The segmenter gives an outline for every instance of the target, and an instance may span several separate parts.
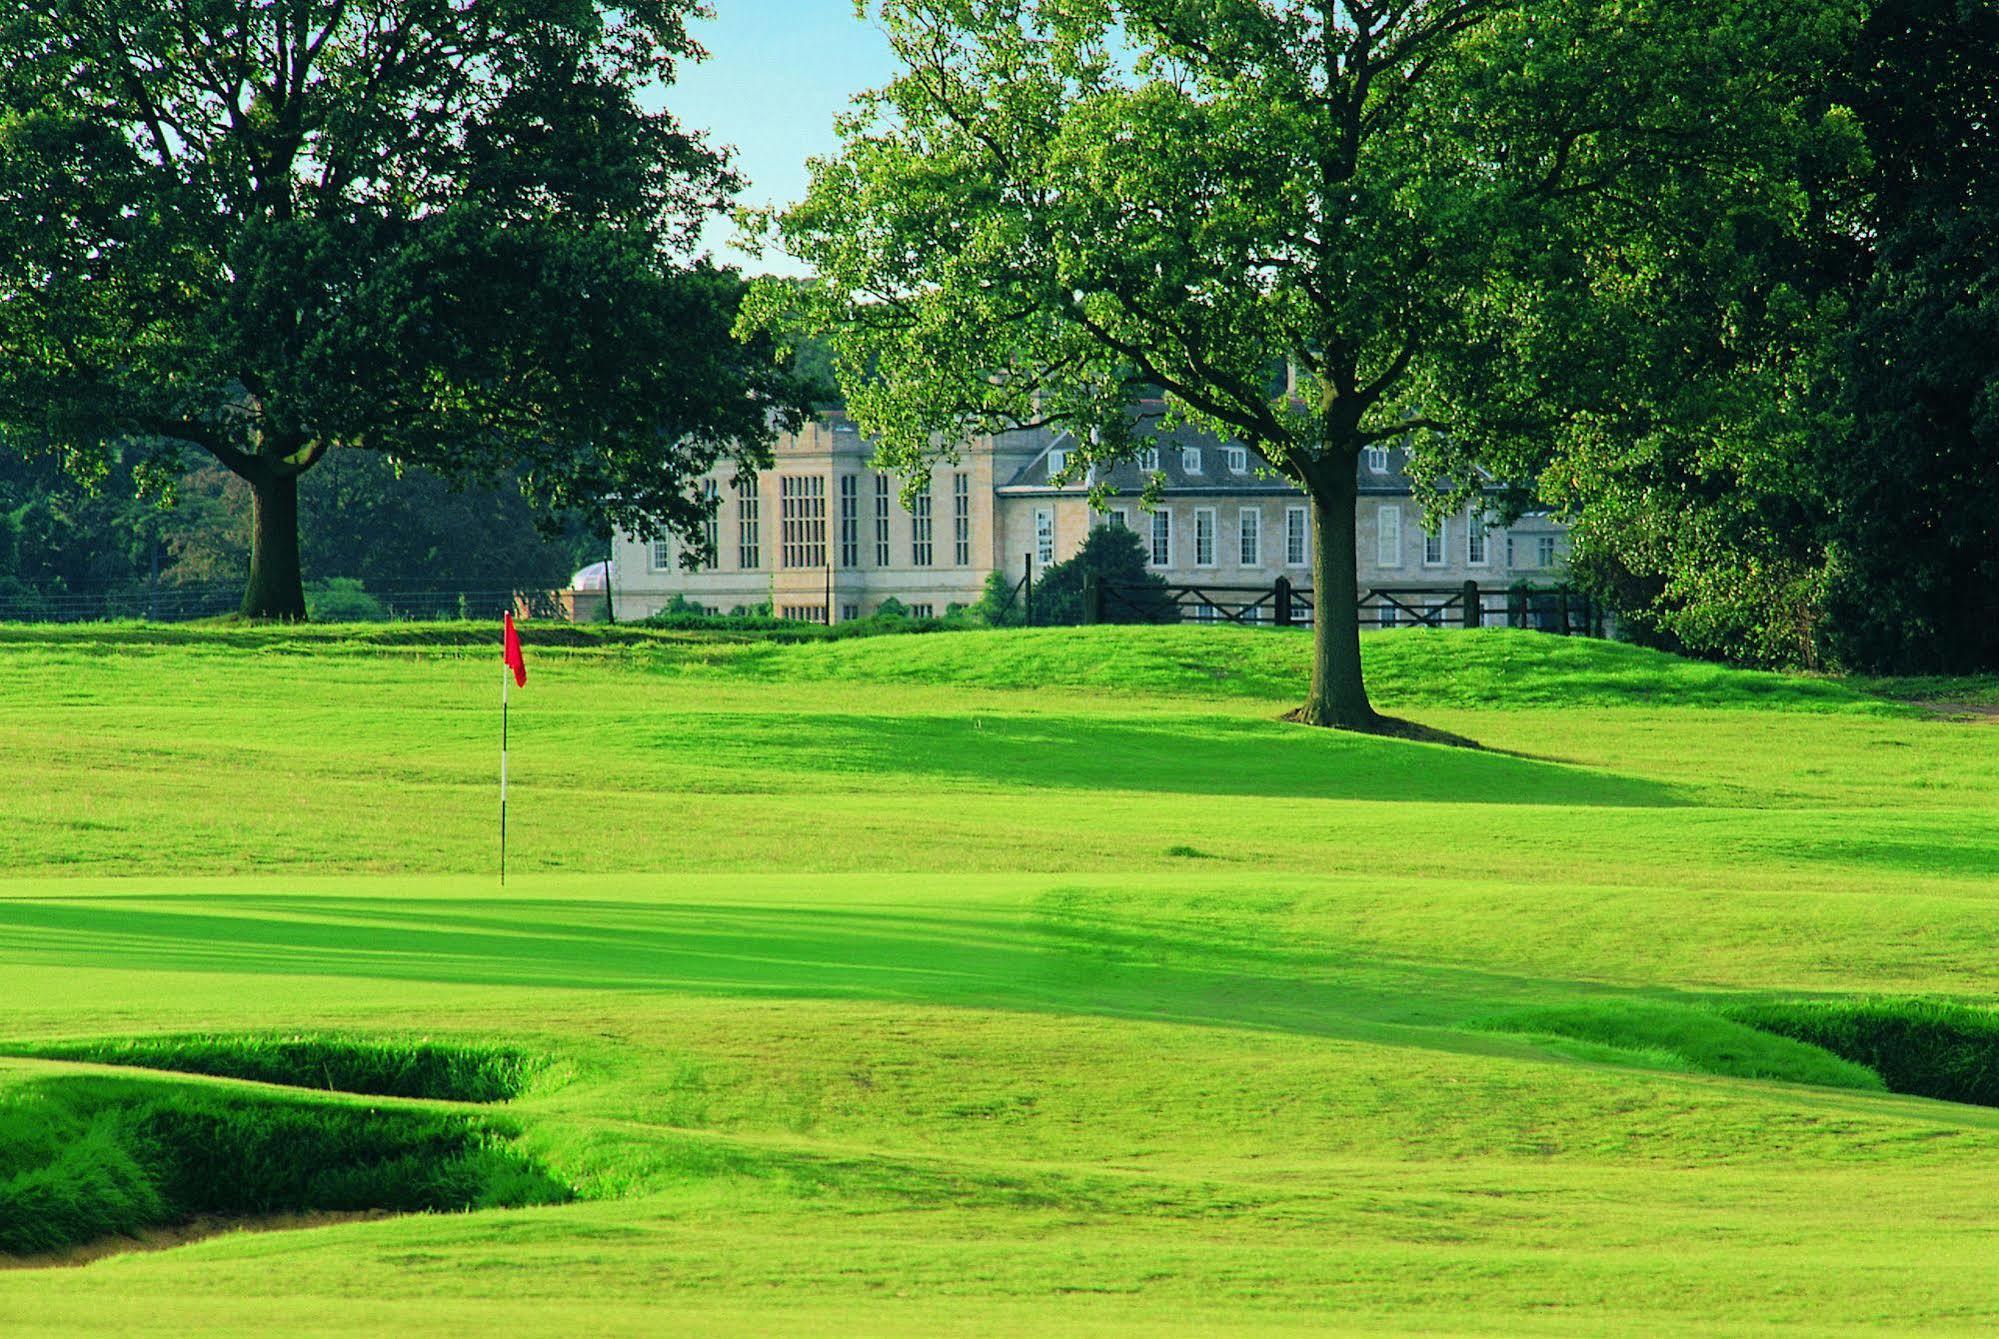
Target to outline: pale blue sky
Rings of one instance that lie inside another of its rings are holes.
[[[892,70],[886,40],[872,24],[856,18],[851,0],[711,0],[716,17],[695,26],[696,36],[710,52],[709,60],[683,69],[676,85],[666,92],[666,104],[686,126],[707,130],[715,142],[735,146],[737,166],[749,180],[743,204],[791,203],[802,195],[807,187],[806,157],[830,153],[838,144],[832,123],[855,93],[887,82]],[[756,263],[725,245],[732,231],[725,226],[710,228],[706,238],[721,260],[755,271],[798,272],[796,265],[774,255]]]

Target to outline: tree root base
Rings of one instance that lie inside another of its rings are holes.
[[[1290,722],[1371,735],[1485,751],[1486,746],[1471,738],[1405,719],[1373,713],[1363,725],[1322,724],[1311,718],[1307,708],[1301,707],[1284,714],[1283,719]]]

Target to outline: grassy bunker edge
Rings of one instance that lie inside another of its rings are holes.
[[[376,1039],[327,1034],[183,1034],[40,1043],[0,1044],[0,1055],[123,1066],[245,1080],[308,1089],[379,1096],[478,1103],[502,1102],[521,1096],[550,1068],[549,1058],[519,1048],[415,1039]]]
[[[567,1202],[576,1197],[570,1187],[517,1146],[518,1124],[482,1113],[371,1107],[348,1100],[228,1090],[182,1081],[99,1076],[66,1076],[23,1084],[0,1099],[0,1253],[32,1257],[206,1217],[245,1218],[320,1212],[436,1212]]]

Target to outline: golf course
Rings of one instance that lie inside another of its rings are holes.
[[[500,644],[491,624],[0,626],[0,1334],[1064,1334],[1992,1334],[1999,1319],[1999,782],[1999,680],[1847,681],[1731,669],[1610,642],[1501,629],[1380,632],[1362,637],[1375,705],[1466,747],[1288,724],[1311,669],[1309,633],[1185,625],[797,639],[524,623],[528,681],[511,695],[507,880],[498,879]]]

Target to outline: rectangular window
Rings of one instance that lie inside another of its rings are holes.
[[[1241,474],[1248,472],[1248,453],[1246,448],[1239,446],[1228,446],[1226,450],[1226,458],[1227,468],[1234,473]]]
[[[1183,472],[1190,474],[1202,474],[1202,454],[1200,448],[1191,446],[1181,448],[1181,464]]]
[[[1401,510],[1399,506],[1385,505],[1378,508],[1377,517],[1377,565],[1386,568],[1400,567],[1402,563]]]
[[[1160,453],[1157,447],[1152,447],[1144,450],[1139,456],[1141,471],[1152,472],[1159,470],[1160,466]]]
[[[1261,514],[1259,509],[1244,507],[1239,512],[1240,566],[1252,568],[1261,564],[1260,548]]]
[[[1067,465],[1067,450],[1053,449],[1048,452],[1047,461],[1048,478],[1052,481],[1063,472]]]
[[[954,559],[956,566],[964,567],[971,565],[971,521],[969,479],[967,474],[959,472],[954,474],[953,491]]]
[[[1195,607],[1194,612],[1195,622],[1210,623],[1217,621],[1219,617],[1219,613],[1215,606],[1206,602],[1202,602]]]
[[[927,567],[933,565],[933,541],[932,496],[931,489],[927,486],[912,499],[912,561],[914,566]]]
[[[1310,563],[1308,548],[1308,509],[1301,506],[1292,506],[1286,510],[1286,564],[1292,567],[1307,567]]]
[[[841,622],[852,621],[859,617],[859,605],[851,603],[841,604]]]
[[[1383,628],[1391,628],[1398,625],[1398,611],[1395,605],[1383,602],[1378,609],[1378,625]]]
[[[671,540],[662,534],[650,540],[648,570],[652,572],[668,572],[672,566],[672,551]]]
[[[1213,567],[1216,561],[1216,510],[1210,506],[1194,509],[1195,531],[1195,565],[1201,567]]]
[[[1034,513],[1036,561],[1044,567],[1054,563],[1054,513],[1052,508],[1037,508]]]
[[[1107,524],[1113,528],[1122,529],[1129,529],[1128,509],[1120,507],[1110,509],[1107,513]]]
[[[1556,566],[1557,556],[1557,538],[1552,535],[1537,536],[1537,565],[1543,568]]]
[[[1157,567],[1169,567],[1172,561],[1172,526],[1170,513],[1163,509],[1152,512],[1151,524],[1150,564]]]
[[[827,610],[825,605],[787,605],[780,607],[780,616],[783,620],[823,624],[827,622]]]
[[[760,550],[760,500],[755,476],[738,475],[736,479],[737,503],[739,567],[746,570],[753,570],[761,567]]]
[[[780,480],[782,565],[787,568],[816,568],[826,566],[825,479],[821,476],[782,476]],[[819,605],[819,621],[824,622],[825,608]]]
[[[717,566],[721,563],[720,537],[720,492],[718,480],[710,478],[703,481],[702,496],[707,510],[703,533],[707,556],[702,565],[710,567]]]
[[[917,619],[930,619],[934,617],[934,606],[929,603],[916,603],[909,606],[910,617]]]
[[[1485,518],[1476,507],[1467,511],[1466,550],[1467,564],[1471,566],[1485,566],[1488,562],[1488,539]]]
[[[1369,471],[1376,474],[1385,474],[1388,470],[1389,451],[1384,447],[1368,447],[1366,451],[1366,461]]]
[[[839,563],[844,569],[859,566],[859,478],[853,475],[842,475],[839,482]]]
[[[888,477],[883,474],[875,474],[873,499],[874,507],[874,532],[875,566],[888,567],[891,561],[890,546],[890,490]]]
[[[1439,566],[1444,564],[1448,538],[1448,519],[1440,518],[1435,526],[1426,528],[1424,538],[1423,565],[1428,566]]]

